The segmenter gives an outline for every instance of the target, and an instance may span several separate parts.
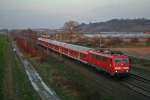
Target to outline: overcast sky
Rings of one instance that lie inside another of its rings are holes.
[[[65,22],[69,20],[75,20],[81,23],[82,22],[86,23],[93,22],[98,22],[112,19],[113,18],[150,18],[150,0],[0,0],[0,28],[10,28],[8,29],[17,28],[58,28],[62,27]]]

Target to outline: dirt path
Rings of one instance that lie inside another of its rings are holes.
[[[42,79],[31,64],[24,58],[23,59],[23,55],[16,46],[14,43],[13,46],[16,50],[16,53],[20,59],[23,64],[27,75],[34,89],[35,89],[42,99],[43,100],[60,100],[54,91],[53,91],[44,83]]]

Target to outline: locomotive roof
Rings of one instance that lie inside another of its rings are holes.
[[[66,48],[69,48],[82,51],[87,51],[93,49],[91,48],[85,47],[77,45],[66,43],[53,40],[47,39],[39,38],[39,40],[42,40],[46,42],[60,46],[62,46]]]
[[[91,48],[85,47],[77,45],[71,44],[66,45],[70,48],[71,48],[83,51],[87,51],[93,49]]]

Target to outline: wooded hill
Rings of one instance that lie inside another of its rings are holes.
[[[148,19],[114,19],[104,22],[100,22],[85,24],[83,23],[79,25],[79,29],[80,28],[82,32],[94,33],[99,32],[141,32],[150,31],[150,20]]]

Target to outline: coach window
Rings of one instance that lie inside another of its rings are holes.
[[[68,52],[67,51],[69,50],[65,48],[64,51]]]
[[[105,56],[105,61],[108,62],[109,62],[109,58],[106,58]]]
[[[111,62],[111,59],[109,58],[108,57],[106,61],[108,62]]]
[[[102,60],[105,62],[109,62],[109,58],[105,57],[102,57]]]
[[[96,59],[95,55],[93,54],[92,53],[92,57]]]
[[[70,53],[73,54],[73,51],[71,49]]]
[[[80,54],[81,59],[82,58],[85,58],[85,55],[84,54]]]
[[[97,60],[102,60],[102,56],[98,55],[95,55]]]
[[[108,62],[112,62],[112,58],[111,60],[109,57]]]
[[[104,57],[103,56],[99,56],[100,59],[98,60],[104,61]]]

